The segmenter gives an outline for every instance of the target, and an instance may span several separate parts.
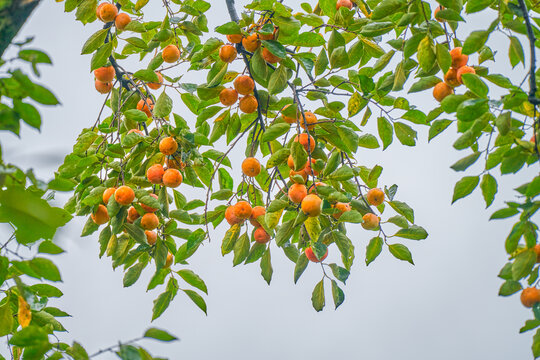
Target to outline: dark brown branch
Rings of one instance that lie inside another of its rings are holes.
[[[2,5],[0,11],[0,56],[2,56],[4,52],[10,44],[30,15],[40,2],[40,0],[12,0],[6,2],[10,5]]]

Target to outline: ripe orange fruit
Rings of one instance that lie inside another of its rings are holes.
[[[368,191],[367,195],[367,199],[368,203],[374,206],[378,206],[383,203],[385,197],[384,193],[381,189],[377,188],[373,188]]]
[[[248,202],[244,201],[238,201],[234,206],[233,210],[233,214],[238,218],[242,220],[247,219],[251,216],[252,212],[252,208],[250,204]]]
[[[450,86],[452,87],[456,87],[460,85],[460,83],[457,78],[457,70],[453,68],[450,68],[447,72],[444,77],[444,81]]]
[[[307,176],[306,172],[302,169],[298,171],[295,171],[291,169],[289,173],[289,178],[290,176],[291,180],[297,182],[294,180],[292,180],[292,177],[296,175],[300,175],[303,179],[303,182],[301,183],[305,183],[307,180]]]
[[[226,35],[227,40],[232,43],[236,44],[237,43],[241,43],[242,41],[243,36],[240,34],[233,34],[229,35]]]
[[[361,224],[364,229],[369,230],[374,230],[378,228],[380,220],[378,216],[372,213],[368,213],[363,216],[363,223]]]
[[[98,92],[102,94],[106,94],[110,92],[111,91],[113,87],[113,83],[111,82],[109,82],[105,83],[98,80],[95,80],[95,88]]]
[[[308,160],[303,170],[306,174],[308,176],[315,175],[313,176],[318,176],[320,172],[313,169],[309,161],[310,160]],[[313,158],[311,160],[312,165],[313,164],[317,161]]]
[[[104,83],[112,82],[114,80],[115,72],[115,71],[113,66],[108,66],[104,67],[101,67],[95,70],[94,71],[94,75],[96,79]]]
[[[244,175],[251,177],[256,177],[261,171],[261,167],[260,163],[256,158],[252,157],[247,157],[242,163],[242,171]]]
[[[452,67],[456,69],[458,69],[462,67],[463,66],[467,65],[468,59],[468,55],[462,54],[462,47],[456,47],[450,51],[450,53],[452,60]]]
[[[172,45],[172,44],[165,47],[162,52],[162,57],[163,61],[169,63],[173,63],[179,60],[180,56],[180,52],[179,48],[175,45]]]
[[[336,5],[336,9],[338,10],[342,7],[345,7],[349,9],[352,9],[353,5],[351,1],[349,0],[338,0]]]
[[[141,99],[137,104],[137,109],[142,111],[146,113],[147,117],[152,117],[152,111],[154,107],[153,102],[150,98],[146,98],[146,103],[144,99]]]
[[[433,90],[433,95],[435,99],[439,102],[440,102],[446,97],[454,93],[454,89],[444,82],[438,82],[440,83],[436,84]]]
[[[161,140],[159,144],[159,151],[165,155],[170,155],[174,154],[177,150],[178,148],[178,144],[174,138],[172,137],[166,137]]]
[[[159,80],[158,83],[152,83],[154,82],[147,83],[147,85],[150,89],[154,90],[158,90],[162,85],[163,81],[163,77],[160,72],[156,72],[156,74]]]
[[[443,10],[443,7],[442,6],[438,6],[434,11],[433,15],[435,19],[439,22],[445,22],[447,21],[443,19],[439,19],[437,16],[437,13],[442,10]]]
[[[174,257],[170,252],[167,254],[166,261],[164,267],[167,268],[169,268],[173,263]]]
[[[304,130],[306,127],[305,123],[308,123],[307,124],[308,130],[310,130],[311,131],[315,126],[316,121],[317,123],[317,117],[310,111],[306,111],[303,118],[301,115],[299,118],[300,125]],[[305,116],[305,121],[304,123],[304,118]]]
[[[104,205],[100,204],[98,208],[94,214],[90,214],[92,219],[97,225],[101,225],[107,223],[109,220],[108,210],[107,209]]]
[[[242,39],[242,44],[245,49],[250,52],[254,52],[260,47],[261,43],[256,33],[254,33]]]
[[[294,203],[301,203],[303,199],[307,196],[307,189],[305,185],[301,184],[292,184],[289,188],[288,192],[288,196],[290,200]]]
[[[232,62],[236,59],[237,55],[237,51],[235,47],[231,45],[223,45],[219,50],[219,56],[222,61],[227,63],[231,63]]]
[[[524,289],[521,294],[520,297],[522,303],[525,307],[529,308],[533,307],[536,303],[540,302],[540,290],[535,287],[531,287]]]
[[[463,66],[457,70],[457,79],[461,85],[463,83],[462,79],[462,75],[467,73],[476,74],[475,69],[469,66]]]
[[[247,75],[241,75],[236,78],[233,84],[235,89],[239,94],[243,95],[247,95],[251,93],[254,89],[255,85],[253,79]]]
[[[252,225],[256,227],[260,227],[261,225],[257,220],[258,217],[266,214],[266,209],[262,206],[256,206],[252,208],[252,213],[249,220]]]
[[[153,208],[149,206],[142,203],[138,204],[143,208],[144,211],[148,213],[151,212],[155,212],[159,209],[156,208]],[[156,194],[152,193],[151,192],[150,196],[156,199],[158,199],[158,196]]]
[[[102,198],[104,204],[108,204],[108,202],[111,196],[115,193],[116,189],[115,187],[110,187],[112,188],[107,188],[104,192]]]
[[[182,175],[179,170],[175,169],[167,169],[164,173],[162,178],[163,184],[164,186],[172,188],[176,188],[177,187],[182,183],[183,179]]]
[[[259,39],[262,40],[274,40],[277,32],[277,27],[274,26],[274,29],[272,34],[266,34],[258,33]]]
[[[118,30],[124,30],[127,25],[131,22],[131,19],[129,15],[125,13],[120,13],[122,14],[118,14],[115,19],[115,25]]]
[[[225,214],[225,218],[228,223],[232,226],[239,223],[243,222],[243,220],[234,215],[234,206],[230,206],[226,209]]]
[[[255,242],[263,244],[264,244],[271,240],[269,239],[271,238],[269,234],[261,227],[259,227],[255,229],[253,235]]]
[[[149,181],[153,184],[161,184],[163,180],[163,176],[165,171],[162,165],[160,164],[154,164],[147,169],[146,175]]]
[[[98,5],[96,9],[96,16],[98,20],[103,21],[101,17],[100,12],[103,6],[107,4],[108,3],[102,3]]]
[[[155,231],[145,230],[146,240],[147,238],[147,243],[151,246],[152,246],[156,243],[157,239],[157,234]]]
[[[141,221],[140,223],[142,228],[146,230],[152,230],[156,229],[159,225],[159,218],[153,213],[147,213],[142,216]]]
[[[182,170],[185,168],[185,164],[181,161],[179,157],[175,157],[174,155],[170,157],[166,157],[165,162],[167,168]]]
[[[238,93],[235,89],[231,88],[225,88],[220,92],[219,97],[221,103],[225,106],[230,106],[234,104],[235,104],[238,99]]]
[[[351,210],[351,207],[349,203],[347,203],[337,202],[333,207],[338,210],[340,211],[338,212],[333,214],[333,216],[335,219],[339,219],[345,211],[346,212],[347,212]]]
[[[106,23],[110,22],[114,20],[118,13],[118,9],[115,5],[108,3],[104,3],[100,10],[100,20]]]
[[[262,51],[262,56],[265,61],[269,63],[273,64],[277,63],[281,61],[281,58],[277,56],[272,53],[266,48],[265,47]]]
[[[135,197],[135,195],[134,191],[130,187],[123,185],[124,186],[120,186],[115,192],[114,195],[116,202],[120,204],[121,205],[128,205],[132,203]]]
[[[537,255],[537,261],[536,261],[537,263],[540,262],[540,244],[536,244],[533,249]]]
[[[286,123],[293,124],[297,122],[297,119],[295,118],[290,117],[283,115],[283,119]],[[281,110],[282,112],[290,106],[290,104],[288,104]],[[298,115],[297,113],[297,117],[300,118]]]
[[[248,114],[252,113],[256,111],[258,107],[258,102],[255,97],[255,96],[251,95],[247,95],[240,99],[239,106],[240,110],[245,113]]]
[[[310,194],[305,197],[304,198],[301,203],[301,207],[302,211],[310,217],[314,217],[318,216],[321,212],[322,211],[321,204],[322,206],[322,201],[317,195],[313,194]]]
[[[309,247],[305,249],[305,254],[306,256],[310,261],[318,263],[323,261],[328,255],[328,248],[325,254],[323,255],[321,259],[318,259],[313,250],[311,247]]]
[[[140,217],[140,215],[136,209],[134,209],[136,208],[132,206],[128,209],[128,213],[127,218],[128,223],[132,223]]]
[[[292,141],[298,142],[303,145],[303,146],[307,152],[308,151],[312,152],[315,148],[315,142],[314,138],[306,133],[302,133],[300,134],[295,136],[294,140]]]
[[[294,157],[293,159],[292,155],[289,155],[287,162],[287,164],[289,168],[294,170]]]

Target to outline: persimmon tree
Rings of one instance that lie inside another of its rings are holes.
[[[525,166],[539,166],[535,49],[539,6],[523,0],[439,0],[432,2],[417,0],[326,0],[289,4],[279,1],[253,0],[238,14],[233,0],[225,0],[230,18],[213,23],[205,16],[212,3],[201,0],[164,0],[159,3],[164,13],[158,20],[144,15],[147,8],[156,4],[143,0],[98,3],[94,0],[65,0],[65,10],[95,30],[82,47],[82,55],[90,55],[96,90],[107,95],[101,108],[96,107],[97,121],[82,130],[72,150],[56,173],[53,182],[59,189],[75,193],[65,206],[67,213],[88,217],[81,236],[97,235],[101,248],[99,256],[108,255],[115,267],[125,270],[124,287],[135,284],[144,270],[153,273],[147,289],[162,289],[154,302],[152,321],[163,314],[180,291],[205,313],[207,288],[190,259],[204,241],[214,241],[212,227],[229,227],[221,243],[222,255],[231,257],[233,265],[258,263],[263,279],[270,284],[273,274],[271,257],[282,253],[295,264],[293,278],[296,283],[309,264],[322,274],[310,298],[315,311],[323,310],[328,296],[338,308],[345,299],[343,288],[360,247],[367,266],[386,250],[398,259],[414,264],[405,242],[427,238],[426,230],[415,223],[414,210],[406,204],[407,196],[397,196],[398,185],[378,183],[383,166],[367,167],[359,155],[380,147],[416,145],[418,128],[429,127],[429,141],[443,133],[455,137],[454,149],[469,153],[450,167],[456,171],[467,171],[482,158],[486,165],[459,180],[454,189],[453,203],[480,188],[488,208],[496,198],[498,176],[520,172]],[[518,197],[490,217],[495,220],[520,215],[504,244],[510,259],[498,275],[504,280],[499,295],[508,296],[521,291],[521,302],[534,311],[521,332],[540,327],[540,300],[537,231],[533,218],[539,206],[540,178],[536,176],[517,188]],[[489,64],[495,60],[507,68],[528,67],[521,84],[502,75],[490,72]],[[478,12],[490,20],[489,27],[468,32],[459,27]],[[414,104],[406,94],[420,92],[434,95],[431,103]],[[540,331],[533,338],[533,356],[540,357]],[[331,251],[342,255],[340,264],[324,261]],[[191,187],[205,189],[203,200],[189,195]],[[183,82],[183,73],[197,73],[198,83]],[[353,237],[346,230],[360,223],[365,231]],[[230,156],[236,147],[245,151],[243,159]],[[491,39],[500,33],[509,40],[504,45]],[[527,63],[523,43],[531,49]]]

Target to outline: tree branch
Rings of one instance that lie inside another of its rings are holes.
[[[532,26],[529,19],[528,10],[524,0],[518,0],[520,7],[522,11],[526,26],[527,30],[527,35],[529,40],[530,46],[530,73],[529,77],[530,87],[528,99],[534,106],[540,104],[540,100],[536,96],[537,87],[535,74],[536,70],[536,64],[535,43],[536,39],[533,30]]]
[[[32,12],[37,6],[41,0],[11,0],[11,1],[3,2],[5,4],[0,4],[0,56],[2,56],[4,52],[17,34]]]
[[[227,8],[232,21],[237,22],[239,22],[239,17],[236,11],[235,5],[235,1],[233,0],[225,0],[226,2]]]

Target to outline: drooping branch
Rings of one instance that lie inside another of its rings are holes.
[[[233,0],[225,0],[226,2],[227,8],[232,21],[237,22],[239,22],[239,17],[236,11],[235,5],[235,1]]]
[[[524,0],[518,0],[525,22],[527,30],[527,36],[529,40],[530,46],[530,72],[529,79],[530,87],[528,99],[533,105],[540,105],[540,100],[536,96],[537,87],[535,74],[536,72],[536,64],[535,43],[536,39],[533,30],[528,13],[528,10]]]
[[[0,3],[0,58],[4,52],[32,12],[36,8],[40,1],[41,0],[8,0]]]

